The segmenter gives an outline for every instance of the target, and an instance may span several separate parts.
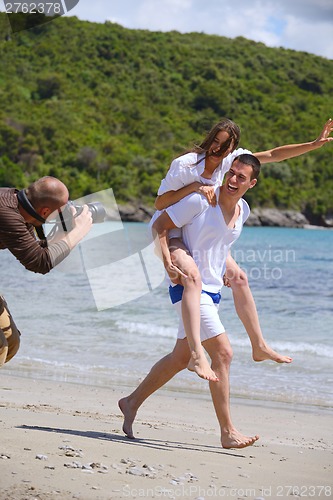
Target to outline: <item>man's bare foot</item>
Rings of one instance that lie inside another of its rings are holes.
[[[278,363],[290,363],[292,362],[292,358],[288,356],[281,355],[275,351],[265,344],[263,346],[255,348],[253,348],[252,356],[254,361],[259,362],[266,360],[270,360],[274,361]]]
[[[193,371],[200,377],[206,380],[213,381],[217,382],[219,379],[211,368],[205,355],[204,352],[200,353],[196,353],[192,351],[190,360],[187,367],[189,371]]]
[[[245,436],[240,433],[235,429],[234,430],[222,432],[221,443],[223,448],[227,449],[236,448],[244,448],[253,445],[260,437],[257,435],[251,437]]]
[[[132,439],[136,439],[133,433],[132,425],[136,416],[136,411],[133,410],[130,405],[127,397],[123,398],[118,401],[118,405],[120,409],[124,416],[124,421],[122,429],[125,434],[126,434],[128,438]]]

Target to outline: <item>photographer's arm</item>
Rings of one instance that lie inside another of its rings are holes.
[[[84,205],[82,212],[79,216],[73,218],[73,229],[67,233],[60,231],[54,235],[56,236],[49,241],[48,242],[48,249],[52,265],[54,267],[64,260],[67,256],[86,235],[91,228],[92,222],[92,216],[87,205]],[[63,248],[64,244],[67,247],[68,251],[64,253]]]
[[[8,249],[27,270],[37,273],[44,274],[48,273],[52,268],[67,257],[70,252],[75,246],[88,232],[91,226],[91,217],[87,207],[77,219],[73,230],[67,235],[62,237],[58,241],[47,246],[46,241],[37,240],[32,225],[26,223],[20,214],[7,207],[1,207],[0,212],[0,248]]]
[[[317,149],[321,147],[325,144],[329,142],[333,141],[333,137],[329,137],[333,129],[333,120],[329,119],[325,124],[319,136],[313,141],[305,143],[295,144],[286,145],[274,148],[266,151],[255,153],[254,154],[259,160],[262,164],[270,162],[279,162],[291,158],[299,156],[313,150]]]

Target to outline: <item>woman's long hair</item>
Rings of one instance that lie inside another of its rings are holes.
[[[228,139],[220,146],[219,150],[212,154],[216,156],[223,156],[229,148],[232,143],[233,147],[232,152],[236,149],[239,143],[240,139],[240,129],[238,125],[229,119],[224,118],[212,127],[204,139],[200,144],[195,146],[191,151],[200,154],[207,153],[211,147],[216,136],[220,131],[226,131],[229,135]]]

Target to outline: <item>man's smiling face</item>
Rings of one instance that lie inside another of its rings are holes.
[[[225,182],[223,186],[223,190],[224,194],[232,197],[241,198],[245,194],[247,190],[253,188],[257,182],[257,179],[252,179],[253,171],[252,166],[241,163],[237,158],[233,163],[229,171],[225,175]]]

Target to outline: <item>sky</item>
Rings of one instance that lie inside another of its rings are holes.
[[[271,47],[281,47],[308,52],[328,58],[333,60],[333,0],[148,0],[79,0],[77,4],[68,14],[76,16],[80,19],[103,23],[107,20],[118,23],[127,28],[146,29],[153,31],[167,31],[176,30],[182,33],[195,31],[224,36],[232,38],[240,36],[259,42]],[[78,0],[71,0],[73,5]]]
[[[58,0],[64,5],[73,6],[67,15],[74,15],[83,20],[103,23],[107,21],[115,22],[127,28],[140,29],[147,29],[151,31],[168,31],[175,30],[182,33],[197,32],[219,35],[231,38],[241,36],[257,42],[262,42],[269,47],[282,47],[299,51],[303,51],[333,59],[333,0]],[[0,0],[0,10],[4,11],[4,4],[10,0]],[[32,4],[31,0],[21,0]],[[44,2],[48,0],[38,0]]]

